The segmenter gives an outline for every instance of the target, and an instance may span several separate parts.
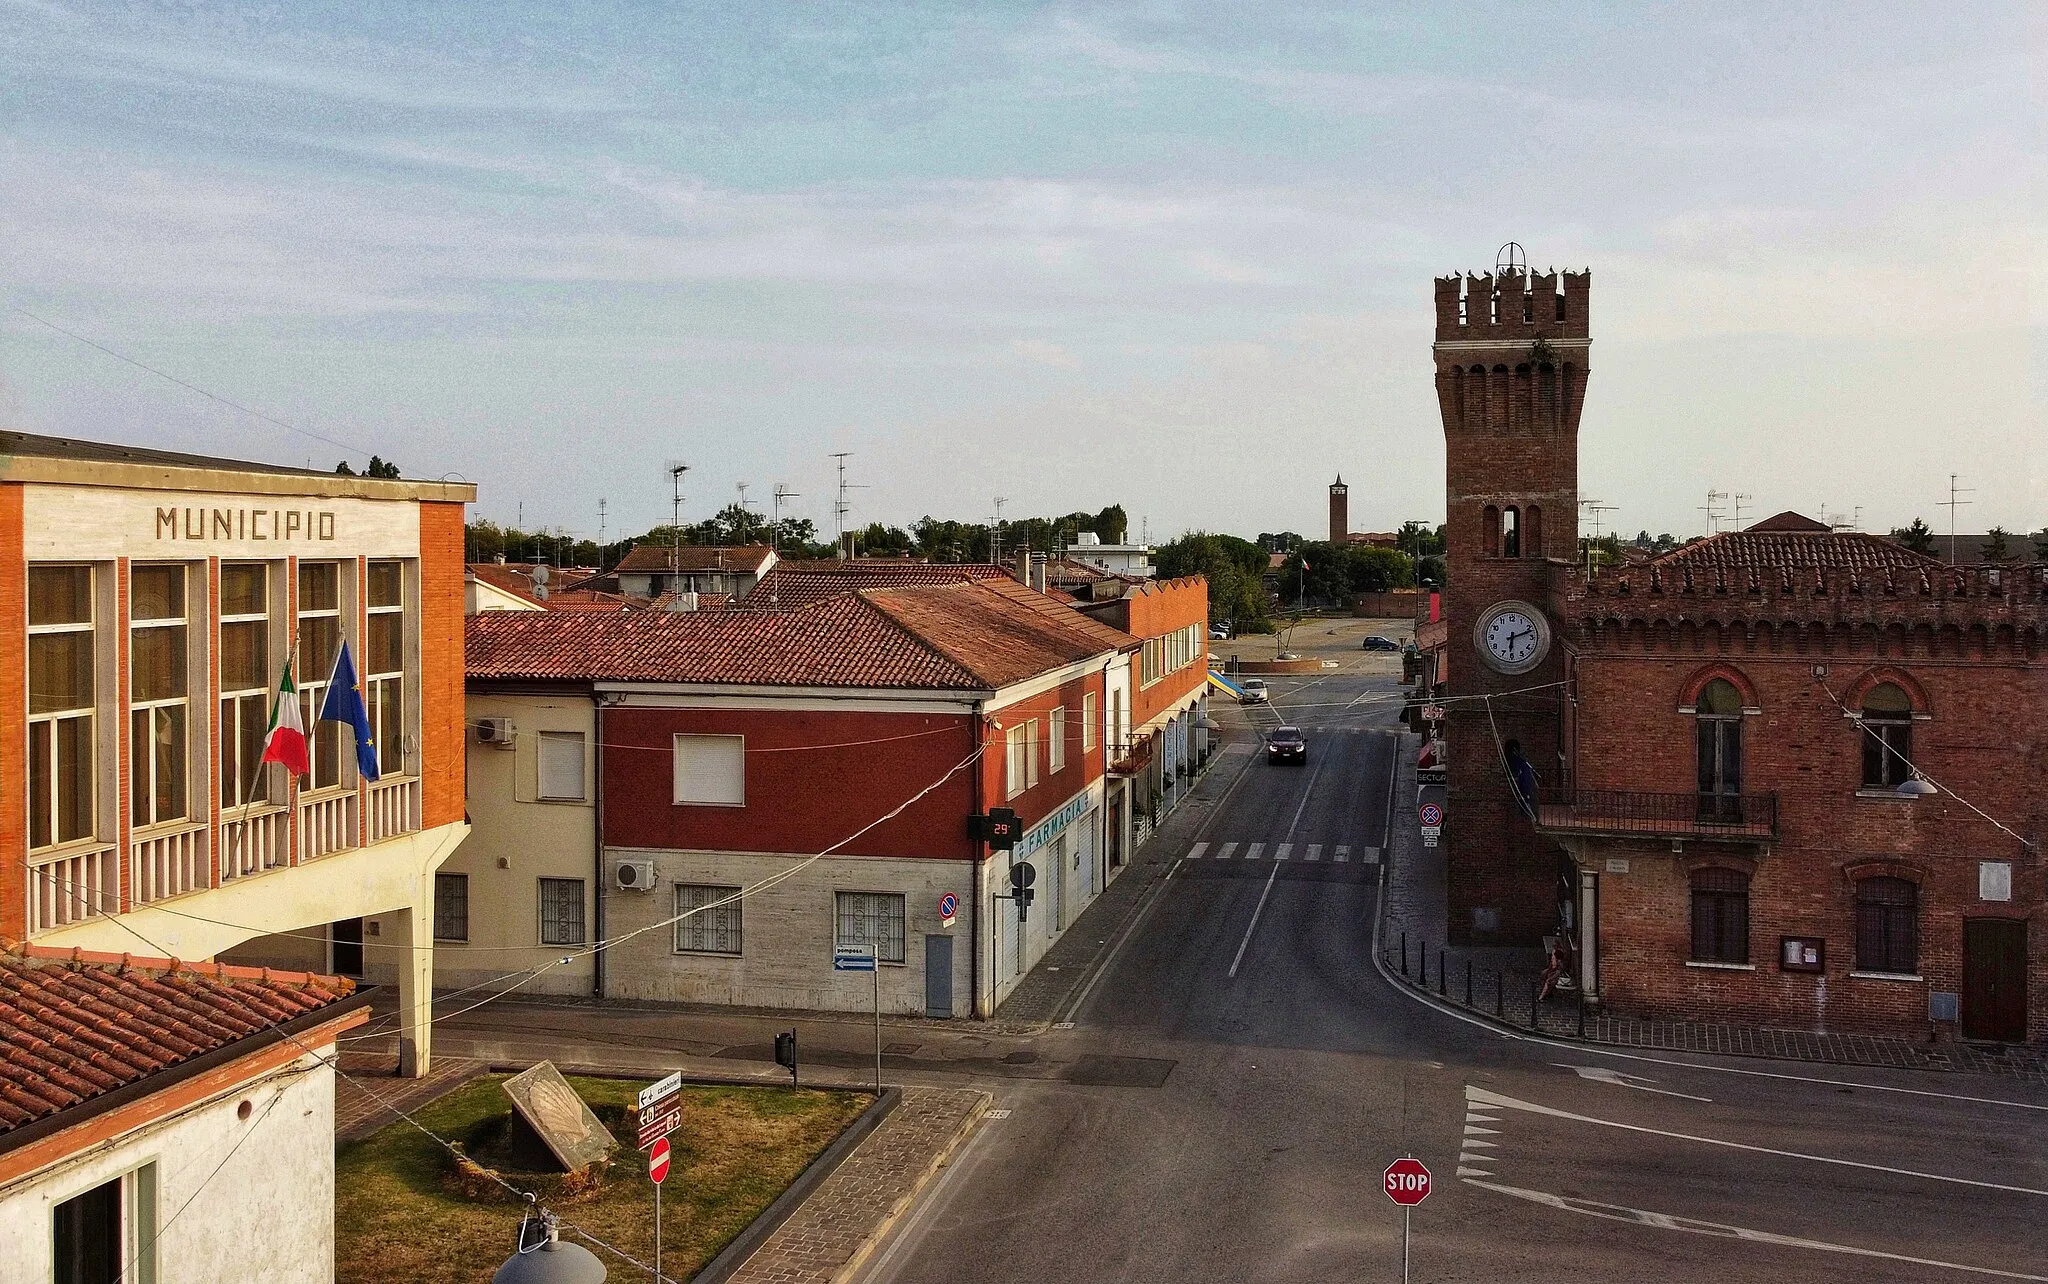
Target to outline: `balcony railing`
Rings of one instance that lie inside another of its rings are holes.
[[[357,818],[357,794],[352,791],[299,802],[299,862],[304,863],[335,852],[354,848],[359,845]]]
[[[32,862],[28,868],[27,929],[30,934],[75,923],[97,913],[118,911],[118,862],[116,848],[109,846]]]
[[[1534,821],[1538,830],[1563,835],[1649,836],[1752,843],[1777,839],[1777,801],[1775,793],[1729,795],[1631,791],[1564,786],[1542,790]]]
[[[290,810],[281,807],[267,811],[253,811],[245,821],[238,810],[228,813],[221,827],[220,847],[222,880],[226,881],[260,873],[290,864]]]
[[[420,827],[420,781],[416,778],[391,778],[368,785],[366,795],[368,826],[367,842],[376,843],[403,834],[417,831]]]
[[[131,904],[138,905],[161,900],[211,886],[211,871],[207,848],[208,827],[204,824],[194,824],[169,832],[133,840],[130,845],[130,874],[129,895]]]
[[[1148,734],[1107,741],[1107,774],[1114,776],[1135,776],[1149,766],[1153,756],[1155,737]]]

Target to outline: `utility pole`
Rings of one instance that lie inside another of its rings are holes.
[[[1960,475],[1952,473],[1950,479],[1948,500],[1938,502],[1936,506],[1947,506],[1950,510],[1950,566],[1956,565],[1957,556],[1957,508],[1975,502],[1956,498],[1960,494],[1974,494],[1974,488],[1959,488],[1957,484]]]
[[[606,517],[607,500],[601,496],[598,504],[599,516],[599,530],[597,544],[597,568],[600,573],[604,571],[606,535],[607,528]]]
[[[846,479],[846,459],[854,452],[835,452],[831,455],[837,462],[837,496],[835,504],[835,536],[838,546],[838,556],[845,558],[849,551],[846,546],[846,519],[852,509],[847,495],[850,489],[867,488],[862,485],[849,483]]]
[[[998,496],[993,499],[994,511],[994,523],[991,529],[991,563],[1000,566],[1002,562],[1002,510],[1007,501],[1006,497]]]
[[[682,485],[684,476],[689,470],[689,465],[680,461],[671,461],[668,468],[672,486],[672,558],[668,588],[673,591],[680,581],[680,550],[682,543],[682,531],[680,523],[680,511],[683,500]]]

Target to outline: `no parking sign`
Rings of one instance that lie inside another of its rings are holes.
[[[942,927],[950,928],[955,925],[958,905],[958,897],[953,893],[949,892],[944,894],[939,898],[937,907]]]

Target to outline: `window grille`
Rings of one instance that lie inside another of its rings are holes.
[[[539,885],[540,942],[544,945],[579,945],[585,943],[584,904],[584,879],[540,878]]]
[[[680,953],[706,953],[738,956],[742,953],[742,903],[738,898],[741,888],[731,886],[677,884],[675,888],[675,912],[681,916],[676,925],[675,950]]]
[[[468,878],[466,874],[437,872],[435,876],[434,895],[434,918],[433,935],[436,940],[453,941],[466,941],[469,935],[468,924]]]
[[[837,892],[836,897],[836,945],[873,945],[879,961],[899,964],[905,960],[905,897],[899,894],[848,892]]]
[[[1742,964],[1749,962],[1749,877],[1738,871],[1719,867],[1697,870],[1692,877],[1692,958],[1696,961]]]

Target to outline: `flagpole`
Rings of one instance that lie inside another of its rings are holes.
[[[256,763],[252,771],[242,810],[236,842],[237,850],[246,844],[250,817],[254,805],[256,784],[266,760],[259,752]],[[297,650],[298,637],[295,630],[289,640],[288,651],[284,673],[289,673]],[[297,700],[296,682],[292,699]],[[279,691],[282,689],[282,674]]]

